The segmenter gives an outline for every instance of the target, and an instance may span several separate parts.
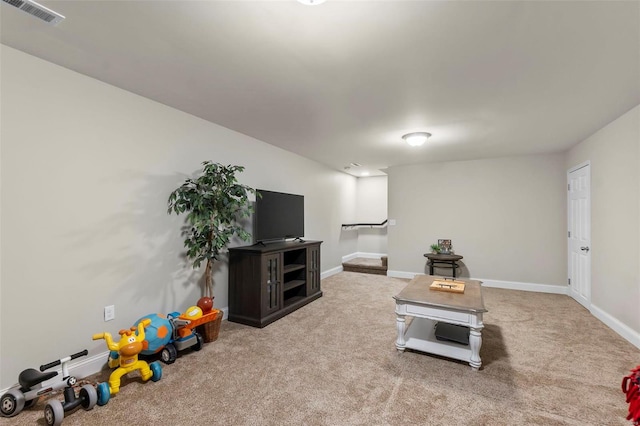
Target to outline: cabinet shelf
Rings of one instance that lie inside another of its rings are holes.
[[[283,291],[287,291],[292,289],[303,285],[307,283],[306,282],[305,280],[292,280],[284,283],[283,290]]]
[[[305,299],[304,297],[300,296],[296,296],[286,299],[284,302],[284,306],[286,307],[292,305],[297,302],[301,301],[301,300]]]
[[[285,274],[291,272],[303,269],[307,266],[303,264],[285,264],[283,268],[283,271]]]

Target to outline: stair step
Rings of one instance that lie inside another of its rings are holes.
[[[387,267],[386,263],[379,259],[374,259],[356,258],[342,264],[344,271],[351,272],[365,273],[381,275],[386,275],[387,271]]]

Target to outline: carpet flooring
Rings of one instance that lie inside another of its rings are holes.
[[[343,272],[322,281],[323,297],[260,330],[223,320],[219,340],[205,345],[201,351],[184,350],[173,365],[164,366],[161,381],[142,383],[134,372],[123,380],[122,390],[105,405],[89,411],[77,410],[66,415],[64,425],[190,425],[198,423],[236,425],[630,425],[625,419],[627,408],[620,385],[623,376],[640,363],[640,351],[596,319],[587,310],[567,296],[485,288],[484,299],[488,312],[484,317],[481,371],[474,372],[466,363],[411,351],[400,353],[395,348],[396,330],[393,298],[408,281],[369,274]],[[41,401],[12,419],[0,419],[1,425],[41,425],[45,401]],[[88,380],[107,381],[108,370]]]

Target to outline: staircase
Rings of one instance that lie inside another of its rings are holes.
[[[387,257],[386,256],[377,259],[365,258],[356,258],[342,263],[343,271],[349,272],[368,273],[370,274],[385,275],[387,274]]]

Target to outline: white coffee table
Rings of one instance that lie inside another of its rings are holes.
[[[428,275],[418,275],[394,298],[396,300],[397,328],[397,336],[396,347],[399,351],[403,351],[407,348],[443,356],[468,362],[472,369],[478,371],[481,365],[481,360],[479,353],[482,343],[481,332],[484,327],[482,317],[486,310],[483,303],[481,282],[474,280],[460,280],[465,282],[465,290],[463,294],[432,290],[429,287],[433,280],[442,278]],[[435,325],[439,322],[461,325],[469,328],[469,345],[448,341],[438,340],[435,336]],[[406,327],[406,316],[413,317],[410,325]]]

